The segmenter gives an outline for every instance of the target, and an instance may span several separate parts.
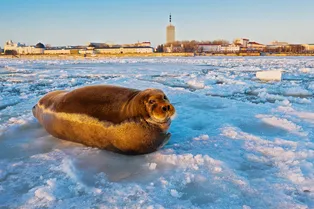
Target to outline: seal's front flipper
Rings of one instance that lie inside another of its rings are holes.
[[[161,144],[157,149],[159,149],[166,145],[170,139],[171,137],[171,133],[167,133],[164,140]]]

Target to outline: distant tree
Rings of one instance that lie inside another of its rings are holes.
[[[280,46],[278,50],[280,51],[278,51],[280,54],[283,50],[282,46],[281,48]]]
[[[212,44],[212,42],[210,41],[200,41],[199,44]]]
[[[156,49],[156,52],[160,52],[158,53],[164,52],[164,48],[163,44],[159,45],[158,45]]]
[[[294,44],[296,45],[290,45],[291,51],[293,53],[302,53],[305,49],[305,47],[299,44]]]
[[[165,47],[170,47],[171,45],[171,43],[166,43],[162,45]]]
[[[16,50],[5,50],[4,54],[7,55],[12,55],[16,56],[18,54]]]
[[[230,42],[226,40],[221,39],[219,40],[215,40],[212,42],[213,44],[222,45],[229,45],[230,43]]]
[[[195,52],[197,50],[198,46],[198,42],[197,42],[193,40],[189,42],[189,41],[184,42],[183,45],[183,51],[186,52]]]
[[[305,52],[306,51],[306,47],[305,46],[301,46],[301,52]]]

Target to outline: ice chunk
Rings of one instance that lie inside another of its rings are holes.
[[[177,190],[173,189],[171,189],[170,194],[171,192],[171,196],[178,198],[181,197],[181,196]]]
[[[314,62],[312,57],[201,57],[185,58],[181,57],[127,58],[100,58],[95,59],[73,60],[48,60],[0,59],[0,133],[0,208],[130,208],[226,208],[232,203],[233,208],[314,208],[313,188],[314,154],[313,132],[314,120],[313,102],[314,82]],[[73,89],[77,87],[104,83],[140,89],[159,88],[165,92],[176,108],[178,115],[171,127],[172,138],[166,149],[161,149],[151,154],[138,156],[125,156],[76,144],[69,145],[65,140],[56,139],[46,133],[31,113],[31,109],[41,96],[50,91],[56,90]],[[265,70],[268,74],[273,70],[282,72],[282,82],[261,82],[254,76]]]
[[[277,71],[274,70],[270,71],[260,71],[256,73],[256,77],[261,80],[266,81],[281,81],[282,73],[281,71]]]
[[[314,73],[314,68],[300,68],[300,71],[303,73],[310,73],[310,74]]]
[[[205,134],[206,135],[201,135],[198,137],[192,138],[195,140],[208,140],[209,138],[209,136]]]
[[[40,188],[35,191],[35,196],[40,199],[45,199],[49,201],[54,201],[55,199],[55,198],[48,189],[44,188]]]
[[[150,171],[151,170],[155,170],[157,166],[157,164],[155,163],[150,163],[149,166]]]

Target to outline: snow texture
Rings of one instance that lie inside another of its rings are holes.
[[[314,81],[314,59],[310,57],[253,57],[201,57],[179,58],[110,58],[99,60],[44,60],[0,59],[0,208],[196,208],[236,208],[240,209],[261,208],[314,208],[314,107],[313,103]],[[159,88],[165,92],[178,111],[170,129],[173,136],[165,147],[154,153],[138,156],[125,156],[57,139],[49,135],[32,116],[31,109],[41,96],[50,91],[61,89],[74,89],[78,87],[96,84],[110,84],[140,89]],[[263,82],[256,78],[256,71],[282,71],[281,81]]]

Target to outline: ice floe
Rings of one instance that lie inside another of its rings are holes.
[[[305,208],[314,208],[314,107],[313,102],[314,82],[313,77],[314,61],[313,57],[226,57],[148,58],[114,58],[83,60],[42,60],[0,59],[0,208],[208,208]],[[61,89],[74,89],[82,85],[111,84],[140,89],[153,88],[162,88],[176,108],[177,114],[172,123],[170,130],[172,137],[168,144],[157,152],[140,156],[125,156],[57,139],[49,135],[45,131],[32,116],[31,109],[41,96],[50,91]],[[263,82],[256,78],[257,71],[283,71],[281,81],[275,82]]]

